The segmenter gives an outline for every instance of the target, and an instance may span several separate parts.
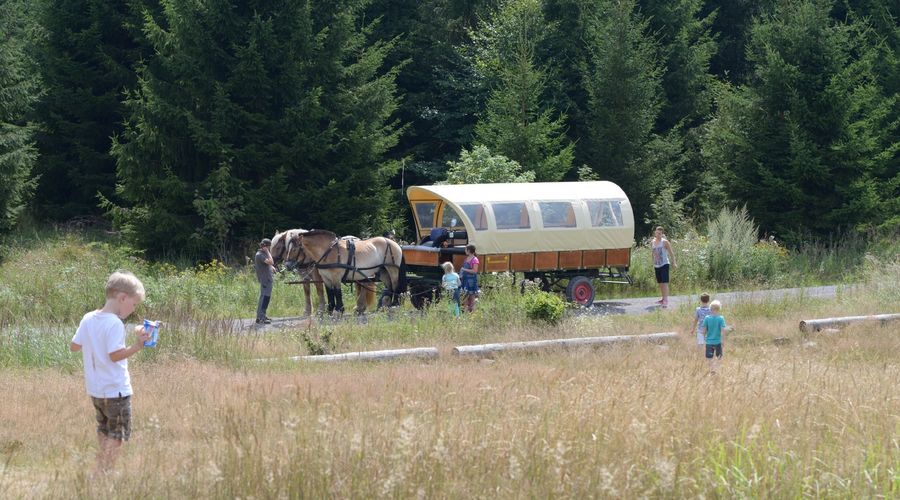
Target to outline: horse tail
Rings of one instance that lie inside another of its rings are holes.
[[[360,283],[356,284],[357,289],[357,293],[365,293],[366,310],[374,310],[376,305],[376,299],[377,295],[375,289],[364,285]]]
[[[395,291],[397,293],[405,293],[408,287],[407,276],[407,265],[405,259],[402,255],[399,267],[398,278]]]

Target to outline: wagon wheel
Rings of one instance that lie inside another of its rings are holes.
[[[566,296],[569,301],[574,302],[582,306],[588,307],[593,304],[595,293],[595,289],[592,282],[589,278],[582,276],[576,276],[570,280],[566,289]]]

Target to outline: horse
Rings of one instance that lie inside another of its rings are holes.
[[[304,316],[310,316],[312,312],[312,305],[310,283],[315,283],[317,299],[317,310],[320,314],[324,312],[326,306],[324,288],[322,280],[314,266],[293,266],[290,270],[296,271],[299,276],[302,283],[305,296],[305,305]],[[287,240],[291,238],[298,233],[307,232],[303,229],[292,229],[282,232],[277,232],[272,238],[272,242],[270,249],[274,264],[277,265],[284,261],[287,254],[286,249]]]
[[[326,303],[323,283],[318,271],[312,263],[297,262],[295,258],[291,263],[287,263],[287,242],[297,234],[307,232],[307,230],[298,228],[276,233],[273,237],[270,249],[275,265],[285,260],[287,269],[297,272],[303,285],[305,294],[305,311],[304,316],[309,316],[312,309],[310,287],[310,282],[315,283],[317,299],[317,310],[318,314],[325,313]],[[368,307],[374,307],[376,300],[376,295],[373,289],[356,283],[356,292],[358,301],[363,298]],[[355,237],[344,237],[357,240]]]
[[[364,240],[351,240],[338,238],[334,232],[323,230],[312,230],[304,233],[295,233],[287,242],[287,262],[307,264],[312,263],[318,271],[325,285],[328,298],[328,311],[342,313],[344,308],[340,287],[343,281],[367,281],[380,277],[385,287],[378,308],[395,303],[404,283],[399,273],[402,260],[402,250],[395,241],[382,237],[376,237]],[[356,312],[361,315],[366,309],[366,302],[358,295]]]

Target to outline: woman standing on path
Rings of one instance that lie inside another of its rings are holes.
[[[658,226],[655,230],[654,238],[651,243],[652,255],[656,280],[659,286],[662,297],[658,302],[664,308],[668,306],[669,288],[669,278],[670,262],[672,267],[676,267],[674,252],[669,242],[664,236],[662,227]]]

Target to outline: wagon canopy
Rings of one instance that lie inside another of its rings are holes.
[[[411,205],[419,236],[427,235],[432,228],[443,227],[453,230],[466,229],[469,243],[476,245],[478,254],[577,250],[614,249],[631,248],[634,236],[634,221],[631,205],[623,190],[614,183],[606,181],[585,182],[511,183],[413,186],[407,189],[407,196]]]

